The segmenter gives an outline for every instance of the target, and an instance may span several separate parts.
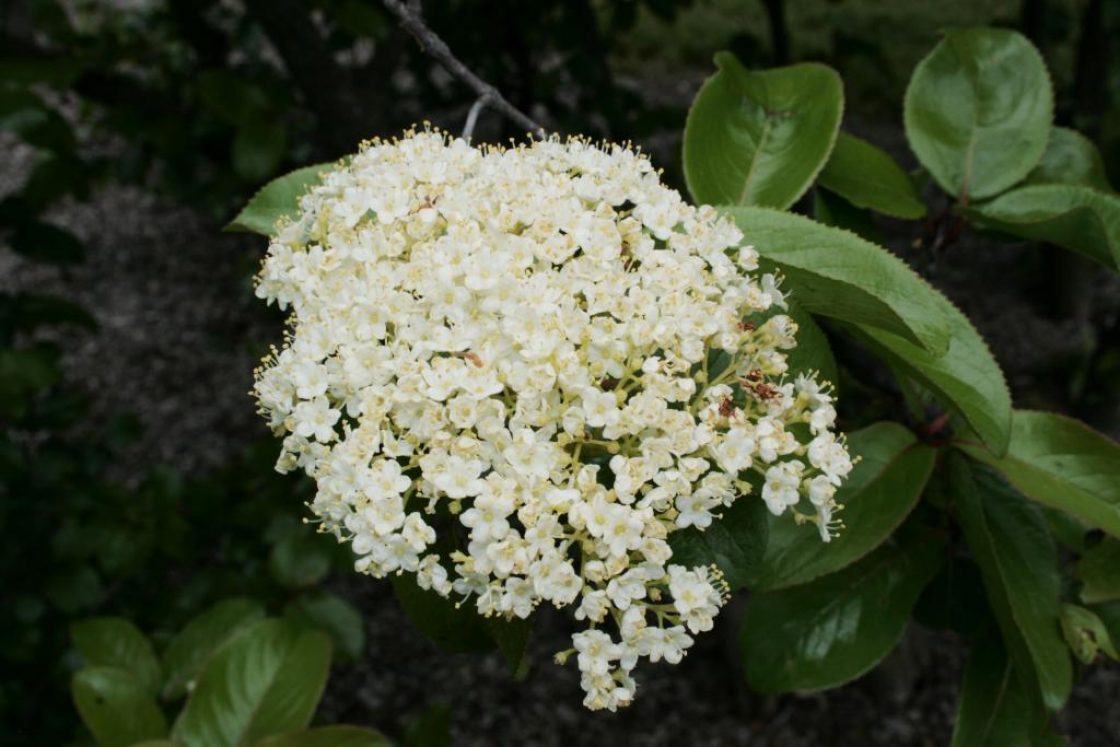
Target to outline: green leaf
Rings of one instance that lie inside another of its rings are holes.
[[[1079,554],[1085,552],[1087,535],[1091,530],[1081,521],[1066,513],[1048,506],[1042,506],[1043,513],[1047,521],[1052,535],[1059,544]]]
[[[339,168],[338,163],[322,163],[299,169],[271,181],[259,190],[228,226],[225,230],[256,233],[266,236],[274,235],[277,222],[283,218],[295,218],[299,212],[299,200],[311,187],[319,183],[322,175]]]
[[[253,82],[230,71],[221,69],[209,69],[201,72],[197,78],[196,84],[200,107],[229,124],[243,126],[262,119],[268,114],[271,106],[269,94]]]
[[[1037,184],[1020,187],[999,196],[991,201],[968,209],[967,215],[978,228],[999,231],[1029,240],[1049,242],[1080,253],[1110,268],[1120,269],[1120,197],[1102,192],[1087,186],[1062,184]]]
[[[1050,129],[1047,147],[1040,162],[1028,175],[1026,182],[1032,184],[1066,184],[1083,185],[1105,192],[1112,192],[1100,153],[1095,144],[1081,133],[1071,129],[1055,126]]]
[[[1120,537],[1120,445],[1076,420],[1052,413],[1016,410],[1012,423],[1010,444],[1005,457],[998,458],[974,442],[960,441],[958,446],[975,458],[996,468],[1017,488],[1032,500],[1063,511],[1116,537]]]
[[[755,690],[770,693],[798,690],[817,690],[836,686],[865,674],[889,652],[903,635],[910,613],[923,587],[937,571],[942,560],[943,541],[928,532],[904,538],[881,547],[858,562],[838,572],[801,586],[753,595],[748,602],[741,639],[747,681]]]
[[[1052,710],[1058,710],[1068,697],[1073,681],[1068,652],[1059,629],[1059,603],[1060,581],[1057,569],[1057,551],[1040,511],[1013,491],[994,474],[985,468],[974,469],[963,455],[949,453],[947,463],[953,502],[970,549],[981,571],[988,598],[1017,669],[1029,683],[1036,683],[1045,705]]]
[[[807,63],[758,72],[746,70],[731,53],[721,52],[714,57],[719,71],[703,84],[692,105],[685,126],[683,156],[685,177],[694,202],[718,205],[764,205],[783,209],[793,204],[807,189],[825,163],[834,144],[843,108],[843,86],[836,72],[823,64]]]
[[[917,158],[946,192],[974,200],[994,196],[1023,179],[1039,162],[1047,145],[1053,110],[1053,95],[1050,80],[1041,56],[1026,38],[1016,32],[999,29],[952,29],[915,68],[905,95],[904,120],[907,139]]]
[[[393,575],[390,579],[397,599],[406,615],[421,632],[443,649],[452,652],[479,652],[492,650],[495,644],[487,629],[486,620],[477,614],[473,600],[468,600],[460,606],[430,590],[424,590],[417,586],[414,575]]]
[[[891,253],[846,231],[822,225],[804,217],[766,208],[740,207],[720,209],[734,219],[750,244],[785,277],[784,287],[790,290],[797,303],[811,313],[879,328],[902,336],[937,354],[949,349],[950,318],[940,294]]]
[[[531,630],[531,621],[519,619],[484,618],[477,613],[473,599],[460,603],[442,597],[433,591],[421,589],[416,583],[414,575],[393,575],[390,579],[397,599],[406,615],[419,630],[442,649],[452,652],[485,652],[498,648],[512,673],[519,678],[527,673],[528,664],[525,654]]]
[[[1062,604],[1061,622],[1062,630],[1066,640],[1075,656],[1084,664],[1091,664],[1096,658],[1101,651],[1114,660],[1120,659],[1109,633],[1100,617],[1092,611],[1080,606],[1069,604]]]
[[[65,89],[71,87],[75,80],[83,71],[84,63],[77,59],[67,59],[55,56],[39,55],[29,50],[24,55],[11,50],[6,50],[0,60],[0,79],[17,91],[21,91],[32,84],[41,83],[56,89]]]
[[[43,222],[34,221],[20,224],[13,233],[10,242],[11,250],[32,260],[50,264],[67,266],[79,263],[84,259],[85,253],[82,242],[68,230]]]
[[[330,570],[331,562],[331,547],[326,537],[308,532],[301,532],[282,539],[273,546],[269,558],[269,570],[275,581],[288,588],[303,588],[311,586],[322,580]]]
[[[303,595],[287,605],[284,615],[285,619],[298,625],[322,630],[331,637],[335,649],[349,659],[354,660],[360,657],[365,647],[365,634],[364,621],[359,611],[350,603],[332,594],[311,595]]]
[[[167,735],[167,725],[163,714],[144,685],[130,672],[113,667],[96,666],[79,670],[71,680],[71,692],[75,705],[83,721],[101,747],[126,747],[145,740],[158,739]]]
[[[368,728],[346,725],[335,725],[286,733],[265,738],[255,743],[252,747],[392,747],[392,742],[382,733]]]
[[[122,618],[101,617],[76,621],[70,625],[71,638],[86,665],[113,667],[132,673],[145,691],[154,694],[158,692],[161,680],[160,664],[147,637],[131,622]]]
[[[256,181],[263,179],[274,173],[284,157],[287,145],[287,130],[283,121],[272,119],[266,120],[254,120],[238,128],[233,142],[232,161],[235,172],[247,180]]]
[[[259,603],[248,599],[235,598],[219,602],[190,621],[170,642],[164,652],[162,660],[165,677],[162,698],[173,699],[184,695],[192,682],[196,680],[209,658],[225,643],[246,628],[264,617],[264,610]]]
[[[18,417],[25,412],[31,398],[56,383],[60,377],[57,349],[43,345],[24,348],[12,348],[0,347],[0,417]]]
[[[1048,715],[1041,703],[1022,682],[1006,652],[1003,643],[992,629],[972,647],[967,663],[950,747],[971,747],[987,745],[1014,745],[1022,747],[1039,747],[1050,744],[1052,739],[1047,725]]]
[[[12,131],[29,144],[45,150],[57,152],[71,152],[75,147],[75,137],[68,121],[38,97],[25,90],[1,90],[0,95],[0,130]]]
[[[406,747],[450,747],[451,741],[452,709],[448,704],[441,702],[436,702],[427,705],[419,712],[410,716],[406,722],[403,743]]]
[[[319,631],[302,630],[277,620],[262,620],[245,630],[215,653],[207,663],[172,732],[172,738],[188,747],[232,747],[252,744],[263,737],[303,728],[308,724],[325,687],[330,661],[330,639]]]
[[[487,631],[502,655],[511,674],[519,680],[527,676],[529,668],[529,660],[526,655],[529,641],[532,631],[531,619],[491,617],[485,620]]]
[[[837,364],[827,337],[824,332],[810,314],[805,311],[792,299],[787,299],[788,308],[785,313],[794,320],[798,327],[796,338],[797,346],[787,353],[787,362],[791,372],[819,372],[818,381],[826,381],[832,384],[834,389],[838,388],[839,378]]]
[[[886,152],[860,138],[841,132],[838,137],[829,159],[819,177],[820,184],[858,207],[868,208],[880,213],[903,219],[917,219],[925,214],[926,208],[911,179]]]
[[[704,530],[688,527],[674,532],[668,536],[674,562],[691,567],[713,565],[719,566],[732,590],[748,586],[755,576],[757,563],[761,562],[768,541],[769,513],[764,504],[756,495],[741,496],[720,517]]]
[[[881,244],[883,240],[882,234],[876,225],[870,210],[857,207],[844,198],[818,184],[813,191],[813,219],[820,223],[848,231],[872,243]]]
[[[1002,454],[1006,451],[1011,429],[1011,397],[1001,370],[984,341],[968,319],[947,299],[937,293],[938,304],[948,319],[951,332],[949,348],[943,355],[937,356],[897,335],[867,326],[848,327],[890,365],[915,379],[959,412],[993,452]]]
[[[69,195],[73,195],[78,200],[88,199],[90,191],[91,169],[80,159],[68,154],[54,154],[39,162],[28,177],[18,195],[30,214],[39,214],[52,204]]]
[[[942,569],[924,589],[914,610],[914,619],[924,626],[941,630],[951,630],[969,640],[980,634],[990,615],[987,599],[979,569],[972,560],[962,557],[954,557],[949,560]]]
[[[1085,552],[1077,565],[1076,576],[1083,583],[1079,595],[1083,602],[1090,604],[1120,600],[1120,540],[1107,536],[1099,543]]]
[[[65,299],[50,296],[22,293],[0,293],[0,335],[7,335],[32,332],[42,326],[67,324],[71,324],[94,332],[99,327],[94,317],[81,306]]]
[[[105,589],[97,572],[89,565],[84,565],[71,569],[62,570],[50,576],[45,589],[45,596],[59,609],[67,615],[93,608],[103,603],[106,597]]]
[[[882,422],[848,435],[850,454],[861,457],[835,498],[845,509],[839,514],[845,526],[829,544],[822,542],[815,524],[795,524],[790,516],[769,517],[769,539],[761,561],[753,566],[747,586],[753,590],[766,591],[802,584],[845,567],[863,557],[880,545],[897,529],[916,504],[933,469],[935,451],[918,443],[912,433],[897,423]]]
[[[1120,600],[1112,602],[1094,605],[1091,610],[1101,621],[1105,629],[1114,645],[1120,641]]]

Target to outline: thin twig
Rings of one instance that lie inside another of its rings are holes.
[[[398,18],[402,27],[411,33],[428,53],[438,61],[453,75],[474,90],[480,99],[503,114],[515,123],[541,138],[548,136],[545,129],[533,119],[515,107],[494,87],[480,78],[455,57],[446,43],[430,29],[412,6],[400,0],[384,0],[385,7]]]
[[[484,96],[480,96],[474,103],[470,109],[461,135],[462,139],[469,143],[473,135],[473,132],[477,122],[478,116],[488,103],[488,99]]]

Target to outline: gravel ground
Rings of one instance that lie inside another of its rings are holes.
[[[220,465],[249,438],[267,434],[247,394],[263,345],[278,337],[279,321],[253,297],[250,278],[261,249],[259,241],[244,235],[222,233],[190,210],[162,201],[135,188],[109,187],[86,203],[67,201],[52,209],[46,218],[76,234],[84,242],[88,256],[82,264],[62,270],[24,260],[10,251],[0,252],[0,290],[27,290],[57,295],[78,302],[95,316],[100,328],[96,334],[62,334],[64,376],[90,395],[94,423],[117,413],[134,412],[143,422],[145,434],[122,457],[122,475],[139,475],[156,465],[167,464],[186,472]],[[0,136],[0,160],[9,165],[0,175],[0,198],[20,185],[33,164],[31,150]]]
[[[551,652],[565,647],[566,622],[546,615],[530,647],[534,668],[522,683],[511,680],[498,656],[448,655],[438,651],[407,624],[384,584],[357,577],[338,579],[339,590],[361,607],[368,621],[368,655],[359,665],[339,666],[323,706],[326,716],[398,730],[409,717],[438,702],[452,706],[454,745],[852,745],[940,745],[947,744],[965,650],[957,639],[914,630],[884,669],[828,694],[766,698],[747,693],[740,684],[733,646],[735,610],[720,616],[716,632],[703,637],[682,666],[649,666],[634,707],[616,715],[583,711],[575,666],[559,667],[550,661]],[[62,334],[66,374],[91,395],[96,419],[121,411],[135,412],[146,426],[144,437],[121,459],[120,475],[138,475],[161,463],[189,473],[216,465],[262,431],[246,393],[259,351],[251,344],[279,339],[280,322],[253,299],[247,278],[261,247],[260,240],[220,233],[192,212],[129,188],[101,190],[88,204],[64,204],[49,216],[85,240],[89,254],[86,263],[62,272],[25,263],[8,252],[0,253],[0,288],[53,292],[83,303],[102,325],[98,335]],[[979,325],[1008,371],[1018,402],[1045,403],[1052,395],[1049,371],[1067,350],[1075,354],[1077,335],[1070,323],[1050,319],[1022,300],[1014,282],[991,283],[993,277],[1016,279],[1026,256],[1018,248],[969,240],[938,261],[934,279]],[[1078,686],[1060,724],[1076,746],[1116,745],[1120,734],[1120,666],[1097,666]],[[1095,272],[1088,286],[1090,318],[1106,321],[1118,313],[1120,295],[1115,278]],[[20,184],[30,167],[30,152],[0,137],[0,197]],[[888,225],[892,243],[906,255],[910,237]],[[910,252],[909,258],[928,271],[928,258]],[[670,138],[652,150],[673,148]]]

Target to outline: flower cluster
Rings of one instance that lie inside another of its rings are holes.
[[[735,226],[708,207],[692,208],[663,184],[647,159],[626,147],[551,139],[512,149],[477,147],[427,130],[394,141],[369,143],[301,199],[299,217],[278,227],[258,280],[258,295],[291,311],[289,340],[257,372],[255,392],[261,412],[284,441],[279,470],[304,469],[319,488],[311,507],[325,530],[352,544],[357,570],[378,577],[407,571],[421,588],[473,603],[482,615],[526,618],[543,602],[570,608],[586,627],[560,659],[576,654],[589,709],[626,705],[636,692],[631,672],[640,658],[678,662],[700,632],[710,629],[727,593],[718,570],[674,563],[671,534],[691,527],[703,531],[737,500],[762,500],[772,512],[815,523],[827,542],[837,506],[833,494],[852,466],[844,444],[830,431],[836,416],[827,385],[786,366],[797,331],[775,277],[758,274],[757,254]]]

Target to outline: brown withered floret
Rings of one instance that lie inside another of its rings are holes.
[[[759,383],[750,390],[760,399],[766,401],[774,398],[779,394],[778,390],[767,384],[763,383]]]

